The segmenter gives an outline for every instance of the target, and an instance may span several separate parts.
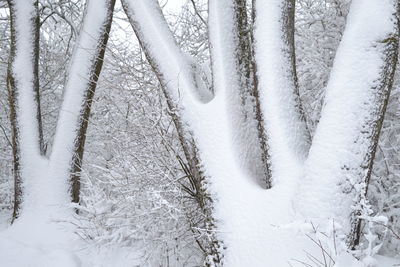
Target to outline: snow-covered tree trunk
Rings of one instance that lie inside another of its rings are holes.
[[[88,125],[92,102],[102,67],[107,43],[112,22],[115,0],[107,0],[101,3],[101,16],[97,13],[95,7],[88,7],[84,20],[77,46],[74,52],[67,82],[64,93],[64,101],[60,112],[59,119],[62,122],[58,124],[52,156],[57,157],[62,153],[66,153],[70,148],[65,147],[64,139],[69,131],[70,141],[74,138],[72,151],[69,170],[71,174],[71,194],[73,202],[79,203],[80,185],[80,175],[87,129]],[[96,2],[90,1],[89,4],[96,5],[100,4]]]
[[[111,25],[113,8],[116,0],[88,1],[86,5],[84,20],[79,39],[77,43],[69,73],[62,106],[57,124],[57,129],[51,154],[49,158],[43,155],[40,119],[38,79],[38,56],[37,43],[39,31],[37,8],[37,1],[10,0],[9,5],[12,16],[12,45],[8,78],[8,86],[11,111],[11,120],[13,131],[13,144],[16,186],[16,196],[14,218],[20,213],[38,213],[45,217],[60,206],[67,205],[71,199],[68,192],[71,188],[73,201],[77,202],[79,198],[79,179],[75,172],[79,170],[82,157],[86,131],[90,108],[97,80],[100,73],[106,45]],[[72,184],[68,182],[72,175]]]
[[[237,0],[233,2],[234,6],[234,13],[233,28],[229,29],[235,33],[229,38],[226,43],[220,45],[233,46],[233,51],[228,50],[228,56],[235,60],[234,64],[237,72],[232,78],[234,83],[231,87],[231,91],[227,96],[231,105],[230,110],[235,143],[237,150],[238,162],[244,169],[248,170],[248,175],[253,176],[253,179],[263,187],[267,189],[271,187],[271,181],[270,158],[264,124],[264,118],[261,111],[258,87],[258,81],[255,72],[256,67],[252,45],[252,24],[248,17],[248,4],[246,0]],[[210,38],[211,49],[217,45]],[[218,79],[214,74],[213,79]]]
[[[218,264],[222,259],[219,251],[222,245],[219,240],[215,237],[215,223],[212,217],[212,200],[205,188],[207,183],[194,134],[188,122],[188,118],[184,115],[186,110],[191,108],[190,105],[193,100],[203,103],[207,102],[212,98],[212,94],[196,71],[196,65],[189,56],[184,54],[177,45],[169,29],[161,10],[159,3],[155,0],[123,0],[122,4],[134,31],[149,62],[157,76],[160,83],[163,89],[171,115],[179,136],[180,142],[186,158],[186,162],[189,168],[186,169],[186,174],[192,186],[192,191],[197,202],[204,216],[203,220],[204,224],[199,226],[205,228],[203,233],[207,238],[206,244],[202,244],[208,259],[209,264],[213,263]]]
[[[227,165],[221,164],[221,168],[230,168],[234,165],[241,165],[241,172],[252,178],[250,183],[267,188],[271,188],[271,180],[269,168],[271,162],[277,172],[294,158],[297,164],[306,157],[309,140],[306,125],[301,113],[301,106],[299,102],[294,61],[293,30],[294,6],[291,1],[280,7],[281,1],[272,4],[281,16],[271,18],[274,28],[265,30],[261,21],[259,34],[264,41],[271,37],[278,40],[280,46],[267,49],[265,53],[257,52],[258,46],[260,51],[264,46],[255,34],[256,55],[255,59],[259,58],[271,68],[276,68],[273,64],[280,60],[278,78],[267,73],[262,63],[258,72],[260,83],[258,88],[253,77],[255,64],[252,63],[251,34],[247,19],[246,1],[209,1],[209,12],[210,46],[211,54],[214,98],[197,77],[196,69],[191,61],[177,46],[169,30],[157,1],[129,0],[123,1],[123,5],[140,43],[146,54],[162,85],[181,139],[182,145],[189,161],[196,157],[195,168],[201,168],[201,174],[213,172],[213,163],[209,161],[213,150],[215,156],[229,152],[233,146],[233,154],[228,157],[231,162]],[[274,145],[277,155],[269,162],[266,135],[270,138],[269,143]],[[273,101],[278,101],[268,115],[272,118],[270,122],[264,123],[263,112]],[[217,179],[229,183],[227,174],[211,174],[210,180]],[[203,194],[211,198],[204,181],[208,181],[208,177],[200,177]],[[200,121],[196,118],[210,112],[216,115],[206,121]],[[210,137],[216,140],[225,139],[219,144],[211,145]],[[272,62],[262,59],[266,54],[275,57]],[[273,98],[267,104],[267,91]],[[214,221],[212,213],[207,212],[210,221]],[[261,17],[265,18],[275,13],[271,12]],[[220,249],[220,244],[209,255]],[[216,131],[206,133],[207,128]],[[215,190],[218,199],[219,191]],[[284,29],[286,34],[280,34]],[[266,123],[267,133],[264,131]],[[288,155],[290,159],[283,159]],[[214,170],[219,173],[219,169]]]
[[[300,183],[299,191],[298,208],[309,220],[333,220],[342,225],[344,233],[348,234],[348,244],[352,248],[358,244],[360,236],[360,215],[365,215],[363,210],[368,203],[365,197],[367,190],[384,115],[393,80],[398,54],[399,24],[399,2],[394,0],[353,0],[347,19],[347,24],[342,40],[338,49],[327,87],[325,101],[322,109],[321,118],[317,128],[305,167],[305,174]]]
[[[343,225],[346,233],[352,232],[349,243],[353,247],[357,242],[360,209],[352,205],[364,205],[366,191],[380,129],[395,69],[398,45],[398,3],[392,0],[354,0],[328,86],[324,109],[310,150],[310,138],[300,101],[297,80],[294,44],[294,0],[253,1],[254,32],[247,35],[244,30],[248,28],[247,13],[244,17],[246,1],[234,0],[209,0],[209,36],[213,83],[213,95],[202,85],[192,61],[177,46],[169,30],[157,1],[125,0],[123,5],[138,38],[162,85],[178,130],[188,161],[195,155],[195,169],[199,169],[202,194],[210,198],[207,215],[220,232],[214,234],[210,240],[218,245],[209,250],[209,255],[219,255],[214,262],[219,264],[223,252],[226,264],[241,266],[245,263],[254,266],[273,264],[280,266],[288,261],[282,251],[286,248],[291,256],[298,258],[304,248],[311,249],[304,237],[294,236],[292,231],[280,226],[290,224],[302,214],[301,220],[332,219]],[[263,178],[265,190],[252,178]]]
[[[20,207],[22,200],[22,180],[26,177],[32,174],[29,162],[41,161],[41,157],[43,138],[41,123],[38,70],[38,64],[39,26],[38,1],[20,1],[8,0],[10,12],[11,26],[11,46],[7,79],[7,83],[9,95],[10,111],[10,118],[12,129],[12,139],[14,163],[14,207],[13,218],[18,217]]]
[[[265,119],[265,124],[268,141],[269,152],[271,156],[270,163],[273,180],[280,179],[287,179],[289,175],[285,172],[290,168],[301,165],[307,156],[310,143],[310,138],[299,97],[295,59],[294,40],[294,18],[295,0],[273,0],[269,1],[253,0],[254,21],[254,34],[255,58],[257,66],[258,86],[260,97],[261,109]]]

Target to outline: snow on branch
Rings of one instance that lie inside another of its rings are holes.
[[[184,99],[187,97],[204,102],[208,102],[212,97],[211,92],[205,86],[196,72],[196,66],[192,59],[181,50],[177,44],[162,13],[158,1],[154,0],[123,0],[122,3],[124,9],[141,45],[144,50],[149,61],[156,73],[162,85],[167,88],[169,95],[175,104],[182,100],[182,105],[187,105]]]

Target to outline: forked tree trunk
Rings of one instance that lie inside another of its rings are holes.
[[[282,95],[275,96],[274,100],[280,101],[276,106],[280,107],[272,115],[279,126],[291,141],[299,141],[294,152],[290,151],[289,145],[285,145],[285,151],[293,157],[304,159],[309,140],[298,97],[294,62],[293,25],[294,6],[287,6],[278,12],[284,18],[289,17],[288,22],[283,22],[268,33],[273,36],[282,32],[286,26],[291,26],[279,41],[283,46],[282,50],[269,50],[268,53],[277,52],[277,59],[282,60],[284,70],[279,78],[289,80],[282,86],[276,81],[271,88],[265,86],[264,77],[270,73],[259,73],[263,87],[256,87],[257,80],[254,76],[255,65],[252,58],[251,31],[247,19],[246,0],[209,1],[209,19],[213,82],[213,90],[218,96],[218,101],[222,101],[218,116],[225,116],[223,124],[230,128],[220,137],[229,139],[235,151],[233,157],[246,173],[261,180],[264,188],[271,188],[270,165],[267,143],[267,135],[264,131],[265,127],[269,128],[268,122],[264,122],[262,113],[266,104],[265,90],[271,90],[278,93],[284,89],[283,95],[288,96],[289,104],[283,102]],[[206,215],[214,229],[213,208],[211,198],[206,187],[209,177],[204,177],[201,170],[209,168],[201,158],[205,151],[196,150],[198,138],[204,139],[198,131],[199,123],[195,118],[199,114],[204,112],[205,107],[212,97],[200,82],[194,69],[176,44],[169,30],[157,1],[133,0],[124,0],[123,6],[142,47],[162,86],[187,159],[195,167],[193,173],[199,173],[201,194],[208,198]],[[221,242],[215,235],[210,238],[207,254],[213,264],[221,264]],[[271,133],[271,143],[282,139]],[[260,35],[264,34],[261,28]],[[295,116],[289,120],[290,115]],[[216,231],[210,228],[210,232]]]
[[[7,77],[11,114],[13,152],[14,156],[15,188],[14,219],[19,215],[22,203],[25,211],[34,212],[39,206],[44,210],[67,204],[71,198],[67,195],[70,188],[73,202],[79,202],[79,173],[84,149],[85,137],[93,96],[101,69],[112,20],[112,16],[115,0],[89,1],[86,4],[83,26],[73,56],[71,67],[68,74],[68,81],[65,87],[64,97],[58,121],[52,153],[49,159],[43,155],[43,136],[41,127],[40,104],[38,76],[38,46],[39,34],[38,1],[8,0],[11,16],[11,50],[8,77]],[[70,177],[72,184],[67,183]]]
[[[251,241],[251,232],[244,229],[236,229],[242,221],[259,219],[257,226],[269,232],[270,236],[258,242],[269,245],[269,253],[279,253],[279,248],[274,247],[286,233],[260,223],[288,223],[297,217],[290,212],[294,203],[306,219],[336,219],[350,235],[350,246],[356,245],[359,234],[359,221],[356,214],[362,209],[352,211],[353,197],[357,198],[356,205],[360,204],[365,195],[388,96],[392,84],[398,49],[398,3],[392,0],[353,0],[344,36],[339,49],[327,90],[326,101],[310,152],[310,138],[299,97],[296,70],[294,44],[294,0],[253,1],[254,27],[253,37],[254,61],[251,68],[249,61],[250,40],[245,31],[247,24],[244,12],[246,2],[238,0],[219,0],[209,1],[209,24],[213,79],[214,99],[207,95],[192,66],[177,46],[169,30],[157,1],[135,0],[124,0],[123,5],[132,26],[163,88],[188,161],[192,161],[196,169],[211,172],[215,177],[199,176],[202,193],[211,199],[207,204],[209,220],[214,223],[212,201],[204,182],[212,181],[218,201],[217,206],[225,208],[246,203],[250,209],[263,208],[274,215],[265,214],[263,210],[254,211],[244,210],[239,215],[219,209],[219,215],[235,234],[233,240],[227,233],[223,236],[234,243],[235,255],[230,254],[229,262],[243,263],[245,253],[240,248],[238,236]],[[244,108],[249,104],[253,109],[253,114],[258,122],[250,127],[258,128],[259,138],[266,163],[265,167],[266,187],[272,186],[272,190],[261,192],[242,180],[241,173],[234,174],[215,165],[210,150],[228,160],[227,168],[235,169],[236,162],[246,171],[247,147],[243,147],[243,136],[236,127],[242,127],[249,109]],[[221,242],[218,235],[212,235],[209,255],[213,264],[221,264]],[[199,122],[196,118],[208,119],[201,116],[210,114],[202,105],[210,106],[211,111],[220,112],[216,120],[209,119],[210,124]],[[258,254],[258,258],[246,260],[256,263],[261,259],[280,262],[285,261],[275,255]],[[197,124],[214,131],[219,121],[227,133],[206,133]],[[242,153],[246,156],[231,157],[224,152],[230,150],[230,145],[235,147],[235,153]],[[293,253],[299,253],[302,242],[288,245]],[[279,196],[279,203],[257,203],[258,199],[276,201]],[[245,191],[254,195],[245,195],[241,200],[240,192]],[[214,134],[219,144],[206,135]],[[306,160],[304,179],[300,178]],[[349,220],[352,216],[354,221],[351,227]],[[252,72],[257,74],[252,82]],[[244,214],[255,216],[247,219]]]

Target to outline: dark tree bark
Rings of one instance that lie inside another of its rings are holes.
[[[19,216],[20,205],[22,200],[22,181],[20,167],[20,151],[19,116],[17,113],[18,103],[17,97],[21,92],[15,78],[15,71],[12,66],[15,62],[17,45],[18,40],[17,39],[16,20],[18,15],[15,6],[15,2],[12,0],[7,0],[10,12],[11,42],[7,78],[8,95],[10,107],[10,118],[12,137],[12,144],[14,171],[14,198],[13,221]],[[34,43],[30,52],[33,56],[33,67],[32,71],[33,83],[33,87],[35,99],[35,104],[34,111],[36,115],[38,131],[38,141],[41,152],[43,153],[43,135],[40,104],[39,79],[39,68],[38,64],[39,60],[39,45],[40,31],[39,26],[40,22],[38,6],[38,1],[34,1],[26,4],[32,4],[35,11],[31,18],[30,18],[32,30],[31,34]]]
[[[125,12],[143,50],[147,59],[158,79],[162,88],[173,121],[178,134],[179,140],[186,160],[179,159],[182,168],[189,181],[191,188],[188,188],[189,194],[193,196],[197,203],[202,215],[201,222],[195,228],[195,232],[199,231],[198,229],[203,228],[200,234],[201,238],[197,240],[207,259],[205,265],[210,266],[221,264],[223,259],[221,252],[223,248],[222,242],[217,239],[215,231],[216,227],[213,215],[213,210],[212,199],[206,190],[207,182],[194,136],[189,127],[182,119],[180,100],[170,93],[178,88],[171,88],[170,81],[163,72],[164,62],[160,61],[158,56],[152,47],[154,43],[148,36],[152,33],[145,30],[143,24],[145,22],[137,18],[138,7],[136,7],[134,1],[127,1],[123,0],[122,4]],[[170,32],[158,2],[154,1],[144,4],[142,0],[141,3],[149,11],[154,18],[148,18],[156,20],[155,24],[160,23],[161,30],[166,30],[168,34],[166,42],[172,46],[178,51],[179,55],[183,57]],[[187,76],[181,72],[176,76],[183,76],[193,89],[198,90],[204,90],[198,83],[196,70],[191,63],[183,59],[185,66],[181,67],[191,70]]]
[[[258,82],[256,72],[257,67],[255,61],[252,41],[254,40],[252,23],[249,24],[247,0],[235,0],[235,16],[237,40],[237,53],[235,56],[237,60],[238,72],[240,79],[240,84],[239,88],[240,106],[239,108],[243,122],[246,124],[247,131],[253,131],[254,138],[258,138],[259,147],[249,149],[257,151],[255,155],[258,159],[259,164],[257,178],[262,187],[268,189],[272,187],[271,179],[270,158],[266,134],[264,125],[265,123],[261,109],[258,88]],[[255,16],[255,7],[252,10],[253,21]]]
[[[88,77],[89,82],[85,93],[84,106],[81,112],[78,129],[78,133],[74,145],[74,152],[71,169],[71,192],[72,202],[79,203],[80,197],[80,180],[82,163],[84,152],[84,148],[86,139],[86,135],[93,99],[98,81],[104,61],[104,57],[111,27],[115,2],[115,0],[111,0],[106,3],[108,4],[107,11],[107,21],[102,29],[101,38],[94,55],[95,60],[90,68],[90,77]]]
[[[358,201],[366,198],[368,191],[368,187],[370,180],[377,148],[379,143],[379,138],[382,127],[391,90],[393,85],[394,77],[398,60],[399,43],[400,17],[400,5],[398,1],[396,5],[397,13],[397,20],[396,24],[398,32],[379,42],[384,46],[383,51],[384,65],[382,69],[381,74],[374,88],[373,88],[375,100],[374,99],[375,106],[371,113],[373,115],[373,119],[364,123],[363,129],[367,129],[360,134],[364,135],[369,141],[368,148],[360,168],[364,170],[361,175],[361,180],[360,182],[365,184],[365,186],[358,197]],[[352,214],[351,223],[351,231],[348,237],[348,244],[351,249],[356,249],[360,242],[362,232],[361,231],[363,220],[359,217],[362,211],[358,210]]]

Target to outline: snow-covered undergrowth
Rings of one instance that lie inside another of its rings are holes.
[[[116,267],[139,266],[141,257],[139,250],[134,250],[116,246],[111,248],[99,248],[80,238],[75,232],[75,226],[72,221],[59,221],[61,216],[56,216],[57,220],[42,221],[38,218],[37,214],[33,214],[15,222],[12,226],[0,231],[0,255],[1,259],[0,264],[5,267],[74,267]]]

